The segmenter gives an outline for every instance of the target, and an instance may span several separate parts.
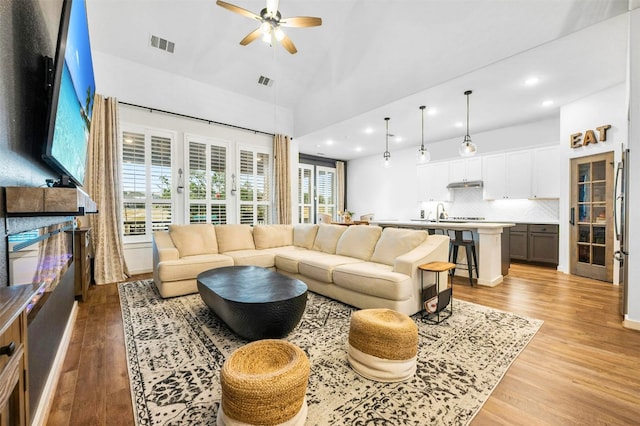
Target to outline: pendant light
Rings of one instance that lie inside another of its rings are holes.
[[[421,145],[418,151],[418,162],[421,163],[425,163],[430,161],[430,154],[426,149],[424,145],[424,111],[426,107],[425,105],[419,107],[422,113],[422,132]]]
[[[459,148],[459,154],[464,157],[476,155],[477,151],[477,147],[471,140],[469,133],[469,96],[473,92],[470,90],[464,92],[467,98],[467,127],[466,134],[462,143]]]
[[[390,165],[390,154],[388,145],[389,131],[389,123],[390,117],[383,118],[385,119],[386,125],[386,130],[385,134],[386,140],[386,147],[385,151],[383,155],[384,161],[384,167],[389,167]]]

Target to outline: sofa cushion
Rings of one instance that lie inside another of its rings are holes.
[[[179,260],[170,260],[159,263],[158,268],[158,273],[159,279],[163,282],[167,282],[194,279],[201,273],[211,269],[228,266],[233,266],[234,262],[232,258],[228,256],[219,254],[208,254],[204,255],[199,255],[187,256]]]
[[[268,251],[248,249],[250,250],[241,250],[226,252],[224,254],[232,258],[235,266],[247,265],[252,266],[258,266],[268,268],[274,267],[274,254]]]
[[[294,224],[293,239],[293,244],[296,246],[308,249],[312,249],[318,230],[318,225],[312,224]]]
[[[342,225],[320,224],[317,233],[313,246],[313,250],[325,252],[326,253],[335,254],[336,247],[339,239],[347,229],[347,227]]]
[[[345,264],[336,266],[333,272],[333,281],[336,286],[347,288],[356,292],[386,299],[393,300],[408,300],[412,295],[413,282],[409,276],[392,271],[393,267],[385,264],[370,262],[360,262],[362,263]]]
[[[326,253],[304,249],[299,247],[295,250],[279,251],[275,256],[275,265],[278,270],[282,270],[294,274],[299,274],[299,262],[305,259],[311,259],[330,255]]]
[[[362,263],[362,260],[350,257],[335,255],[323,255],[300,260],[298,265],[299,273],[306,277],[314,279],[321,282],[332,283],[332,276],[334,268],[340,265],[355,263]]]
[[[410,251],[426,240],[429,234],[425,231],[393,228],[385,228],[382,233],[377,243],[373,254],[370,261],[389,265],[393,265],[396,258],[397,257]]]
[[[208,224],[199,224],[177,225],[173,224],[169,226],[169,234],[173,242],[179,253],[180,257],[205,254],[218,254],[218,245],[214,225]]]
[[[224,253],[230,251],[255,249],[255,247],[251,228],[249,225],[241,224],[226,224],[224,225],[216,225],[215,227],[219,252]]]
[[[256,225],[253,229],[253,237],[256,250],[257,249],[263,249],[286,246],[289,246],[293,244],[293,225],[273,225]]]
[[[371,258],[378,240],[382,232],[382,228],[375,226],[360,225],[358,226],[349,226],[347,230],[343,233],[338,241],[336,248],[336,254],[353,257],[367,261]]]

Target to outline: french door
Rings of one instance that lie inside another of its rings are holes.
[[[614,152],[599,154],[571,160],[571,212],[570,218],[571,228],[570,272],[572,274],[610,282],[613,280],[613,255],[614,233],[613,225],[614,169]]]
[[[337,213],[336,208],[336,196],[337,192],[336,177],[336,168],[314,165],[300,163],[298,167],[298,219],[299,223],[317,223],[317,214],[328,214],[335,220]]]

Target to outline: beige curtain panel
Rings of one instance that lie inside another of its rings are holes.
[[[90,225],[92,229],[92,245],[94,256],[94,279],[97,284],[103,284],[119,282],[127,278],[128,274],[123,252],[122,238],[120,170],[121,166],[121,155],[118,140],[119,130],[118,107],[117,100],[113,98],[105,99],[102,95],[96,94],[94,98],[94,103],[89,141],[88,162],[85,190],[98,205],[99,214],[88,215]]]
[[[277,223],[282,224],[292,224],[291,201],[291,195],[290,148],[290,137],[278,134],[277,133],[274,137],[273,149],[274,155],[274,171],[276,207],[276,215]]]

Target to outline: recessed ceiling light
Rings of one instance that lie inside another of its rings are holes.
[[[432,116],[437,114],[439,110],[431,108],[427,110],[427,114]]]
[[[403,140],[404,139],[400,136],[395,136],[395,142],[397,143],[401,143]]]
[[[555,103],[554,102],[553,100],[546,100],[542,102],[542,106],[547,107],[551,106]]]
[[[362,152],[363,148],[359,146],[355,148],[355,151],[358,152]]]
[[[455,125],[455,127],[459,128],[463,127],[463,123],[461,122],[456,122]]]
[[[322,146],[319,144],[317,144],[316,147],[319,148]]]
[[[333,143],[333,140],[330,139],[326,141],[326,144],[329,145],[333,145],[334,141]]]
[[[530,86],[536,85],[539,81],[539,78],[537,77],[531,77],[525,80],[525,85]]]
[[[365,128],[364,132],[366,133],[364,134],[370,134],[374,133],[374,129],[370,127],[366,127],[368,128]]]

